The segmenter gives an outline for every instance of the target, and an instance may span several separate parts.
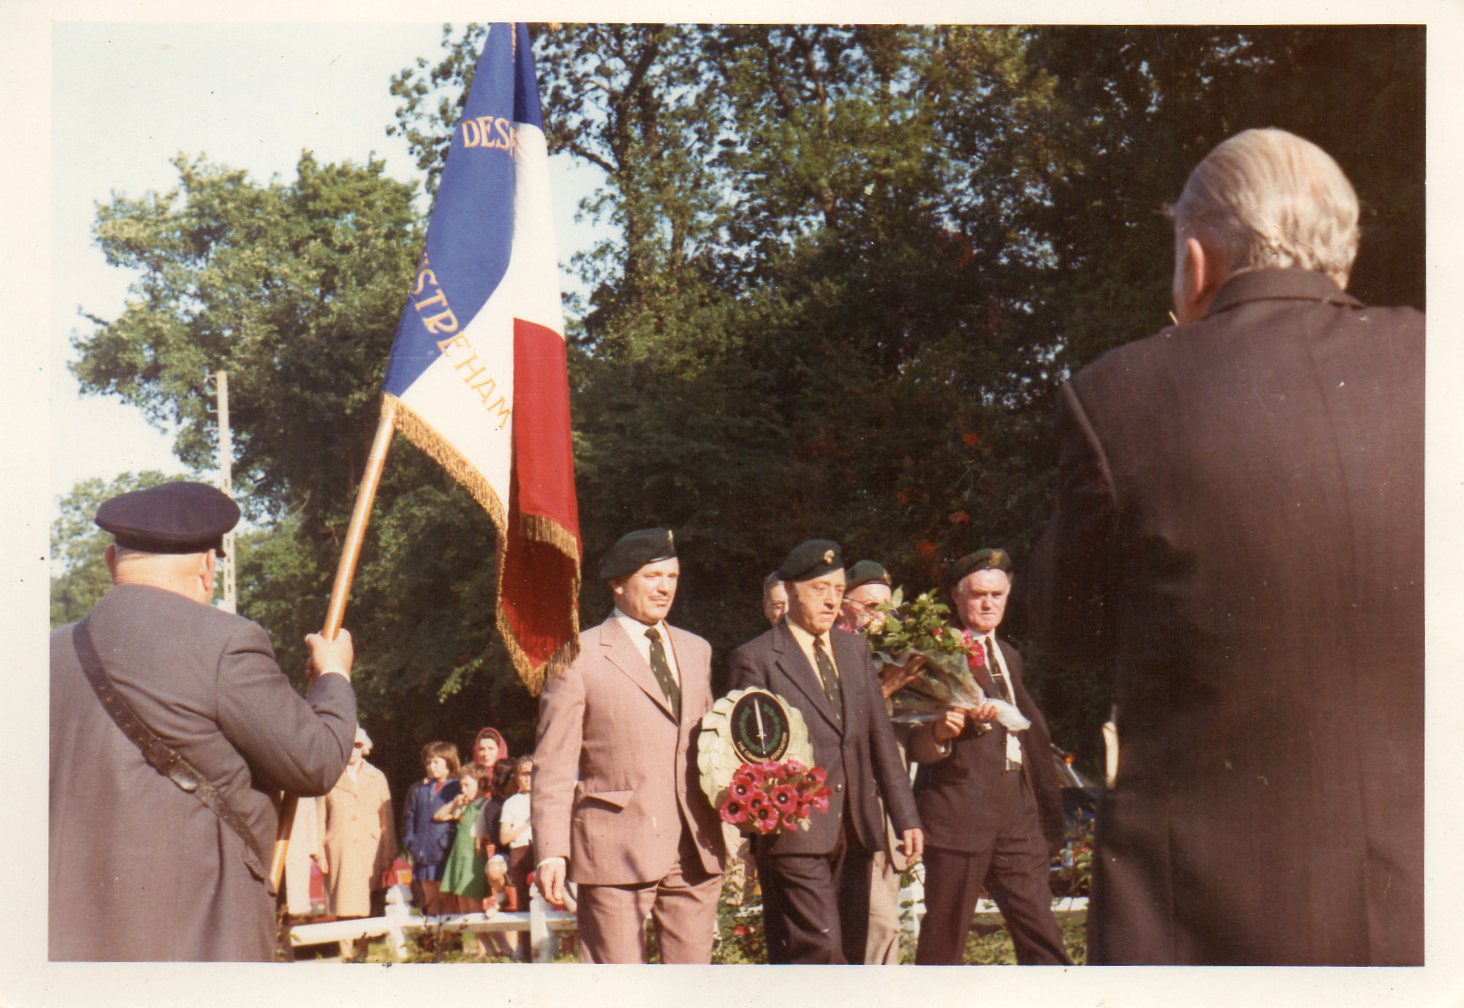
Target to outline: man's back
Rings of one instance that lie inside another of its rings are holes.
[[[244,864],[242,839],[199,801],[151,768],[102,708],[80,668],[69,625],[53,632],[51,641],[50,954],[52,959],[173,960],[270,958],[272,952],[272,898]],[[308,706],[278,671],[265,632],[252,623],[160,589],[121,584],[99,602],[87,620],[92,639],[112,682],[142,720],[220,789],[224,799],[243,816],[260,847],[267,852],[277,826],[274,808],[265,792],[282,786],[298,793],[325,794],[344,767],[355,719],[354,697],[344,676],[321,676],[315,683]]]
[[[1051,542],[1058,586],[1048,640],[1060,657],[1085,663],[1116,653],[1120,758],[1117,781],[1100,818],[1100,844],[1116,856],[1099,867],[1092,961],[1349,963],[1422,961],[1423,519],[1423,317],[1409,310],[1361,308],[1317,272],[1267,269],[1237,275],[1222,289],[1208,318],[1120,348],[1074,377],[1062,406],[1064,489]]]

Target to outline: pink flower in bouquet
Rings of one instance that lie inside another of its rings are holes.
[[[745,800],[755,793],[756,789],[755,785],[750,782],[734,778],[729,787],[729,793],[732,797]]]
[[[800,816],[794,810],[783,814],[781,820],[781,825],[783,829],[790,830],[800,828],[801,820]]]
[[[756,766],[761,775],[761,779],[765,781],[778,779],[784,774],[784,766],[774,761],[766,761]]]
[[[788,775],[793,776],[801,775],[807,772],[808,768],[799,761],[795,759],[789,759],[782,765],[785,771]]]
[[[752,811],[753,821],[758,831],[765,834],[770,833],[777,829],[780,817],[778,811],[771,806],[765,804],[759,806]]]
[[[785,813],[797,807],[799,797],[797,788],[787,784],[773,786],[769,796],[770,803],[779,811]]]
[[[816,788],[823,785],[826,781],[827,777],[827,772],[824,768],[815,766],[808,771],[801,783],[802,788],[806,791],[811,788]]]
[[[810,795],[809,799],[815,811],[824,812],[828,811],[831,792],[827,787],[822,787]]]
[[[734,797],[726,800],[722,805],[720,812],[721,819],[731,824],[738,824],[746,820],[748,815],[748,808],[747,803]]]

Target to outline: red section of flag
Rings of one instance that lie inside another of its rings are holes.
[[[508,518],[502,539],[499,594],[499,626],[522,653],[532,671],[526,678],[533,689],[551,660],[568,661],[577,643],[577,602],[581,548],[573,469],[565,342],[559,334],[543,326],[515,318],[513,467]]]
[[[566,351],[564,337],[545,326],[515,318],[514,323],[514,473],[518,483],[520,513],[548,518],[567,530],[579,542],[579,527],[573,470]]]

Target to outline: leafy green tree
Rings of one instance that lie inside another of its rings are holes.
[[[593,572],[608,543],[629,528],[662,523],[678,529],[685,575],[676,617],[724,652],[760,630],[759,582],[793,543],[814,533],[840,538],[850,558],[881,558],[912,591],[933,584],[944,561],[983,544],[1025,553],[1048,516],[1053,393],[1071,370],[1166,323],[1172,237],[1162,210],[1209,147],[1246,126],[1279,125],[1314,139],[1338,156],[1363,198],[1365,237],[1353,288],[1366,300],[1423,304],[1422,28],[1287,28],[574,24],[533,33],[550,146],[603,171],[603,184],[580,210],[611,227],[609,238],[573,259],[589,296],[569,317],[572,414],[587,575],[580,608],[590,622],[610,605]],[[80,379],[180,424],[180,458],[202,465],[213,435],[201,384],[205,370],[230,370],[243,496],[271,535],[241,567],[241,596],[275,634],[288,667],[299,667],[298,638],[320,614],[376,413],[376,393],[421,235],[409,188],[381,177],[379,165],[318,165],[306,154],[293,181],[258,185],[226,169],[180,158],[180,188],[103,207],[97,234],[112,263],[139,271],[132,306],[81,340]],[[533,702],[517,683],[493,631],[493,537],[480,508],[422,455],[403,443],[387,468],[347,622],[358,631],[362,706],[372,732],[395,739],[396,781],[416,775],[415,746],[433,736],[465,742],[485,720],[507,730],[516,749],[532,738]],[[397,75],[398,122],[432,188],[484,31],[444,28],[442,53]],[[1095,764],[1108,695],[1103,675],[1058,673],[1031,647],[1030,674],[1058,739]]]
[[[79,482],[59,504],[59,515],[51,525],[51,554],[53,570],[50,586],[50,623],[54,627],[81,619],[112,584],[104,557],[106,547],[112,543],[113,537],[94,523],[97,510],[104,501],[123,493],[150,488],[161,483],[189,479],[182,475],[166,475],[155,469],[134,474],[123,473],[111,481],[93,477]]]

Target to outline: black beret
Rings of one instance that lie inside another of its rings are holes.
[[[795,547],[782,562],[777,573],[784,581],[798,581],[809,580],[843,567],[839,544],[831,540],[813,539],[804,542]]]
[[[236,503],[220,490],[205,484],[193,482],[169,482],[144,490],[127,492],[106,501],[100,506],[94,519],[97,525],[116,536],[116,545],[149,553],[172,554],[201,553],[211,548],[223,556],[222,537],[236,526],[241,512]]]
[[[863,560],[850,566],[846,570],[846,590],[851,591],[855,588],[865,584],[876,582],[881,583],[887,586],[892,586],[891,577],[883,566],[874,560]]]
[[[971,573],[982,570],[993,569],[1001,571],[1010,575],[1012,568],[1010,554],[1002,548],[986,548],[963,556],[947,568],[945,583],[947,589],[952,588]]]
[[[662,528],[653,528],[634,531],[622,536],[610,549],[604,557],[599,574],[600,580],[610,580],[631,575],[647,564],[677,556],[672,530]]]

